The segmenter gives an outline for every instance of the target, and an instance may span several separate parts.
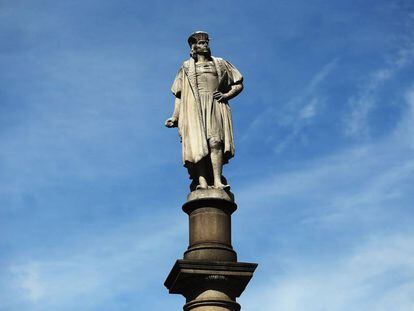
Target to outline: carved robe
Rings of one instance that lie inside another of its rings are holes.
[[[191,58],[184,62],[177,74],[171,89],[175,97],[179,98],[179,106],[177,110],[178,128],[182,143],[182,157],[184,166],[188,167],[191,176],[190,167],[199,162],[209,154],[208,141],[210,135],[207,131],[207,127],[205,115],[211,113],[211,111],[203,111],[206,106],[203,102],[203,98],[200,99],[199,89],[197,83],[197,76],[195,60]],[[215,115],[220,121],[220,140],[222,140],[224,156],[223,161],[225,163],[234,156],[235,149],[234,144],[232,120],[230,107],[227,101],[220,102],[212,98],[212,104],[215,111]],[[212,57],[217,72],[218,86],[217,90],[223,93],[227,93],[231,88],[231,86],[242,82],[243,78],[240,72],[230,63],[220,58]]]

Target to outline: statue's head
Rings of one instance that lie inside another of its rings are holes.
[[[188,43],[189,43],[191,49],[190,52],[191,57],[195,58],[198,54],[203,54],[210,57],[211,55],[211,51],[209,47],[209,37],[208,33],[201,31],[197,31],[193,33],[192,33],[188,39]]]

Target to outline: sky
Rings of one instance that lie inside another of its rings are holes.
[[[179,295],[169,295],[163,283],[176,259],[181,258],[188,245],[188,219],[181,209],[188,193],[189,180],[181,161],[181,147],[176,129],[165,129],[164,122],[173,112],[173,98],[170,88],[178,68],[189,55],[187,36],[195,30],[209,31],[212,53],[233,63],[244,74],[245,90],[231,102],[237,155],[223,168],[239,206],[232,219],[233,245],[240,261],[259,263],[255,275],[239,300],[243,310],[290,311],[340,311],[345,310],[414,311],[414,2],[407,0],[369,0],[209,1],[204,3],[192,1],[73,0],[69,1],[44,0],[20,1],[1,0],[0,9],[0,311],[72,311],[181,310],[185,300]]]

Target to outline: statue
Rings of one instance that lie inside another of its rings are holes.
[[[229,190],[230,187],[222,174],[223,165],[227,163],[233,157],[235,152],[231,112],[228,101],[238,95],[243,90],[243,78],[240,72],[230,63],[222,58],[212,57],[209,45],[209,37],[207,33],[199,31],[192,34],[188,39],[190,47],[190,59],[185,61],[177,73],[171,89],[175,97],[174,110],[172,117],[166,120],[165,126],[170,128],[177,127],[182,143],[182,154],[183,164],[188,170],[192,182],[190,186],[191,191],[211,188]]]

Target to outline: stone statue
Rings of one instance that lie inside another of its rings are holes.
[[[240,72],[230,63],[222,58],[212,57],[209,45],[209,35],[205,32],[199,31],[192,34],[188,39],[190,47],[190,59],[184,62],[177,74],[171,89],[175,97],[175,105],[172,117],[166,120],[165,125],[170,128],[177,126],[182,144],[182,157],[184,166],[187,167],[190,177],[193,181],[190,187],[191,191],[211,188],[228,190],[230,187],[222,174],[223,165],[227,163],[233,157],[235,152],[231,112],[228,101],[239,94],[243,88],[243,78]]]

